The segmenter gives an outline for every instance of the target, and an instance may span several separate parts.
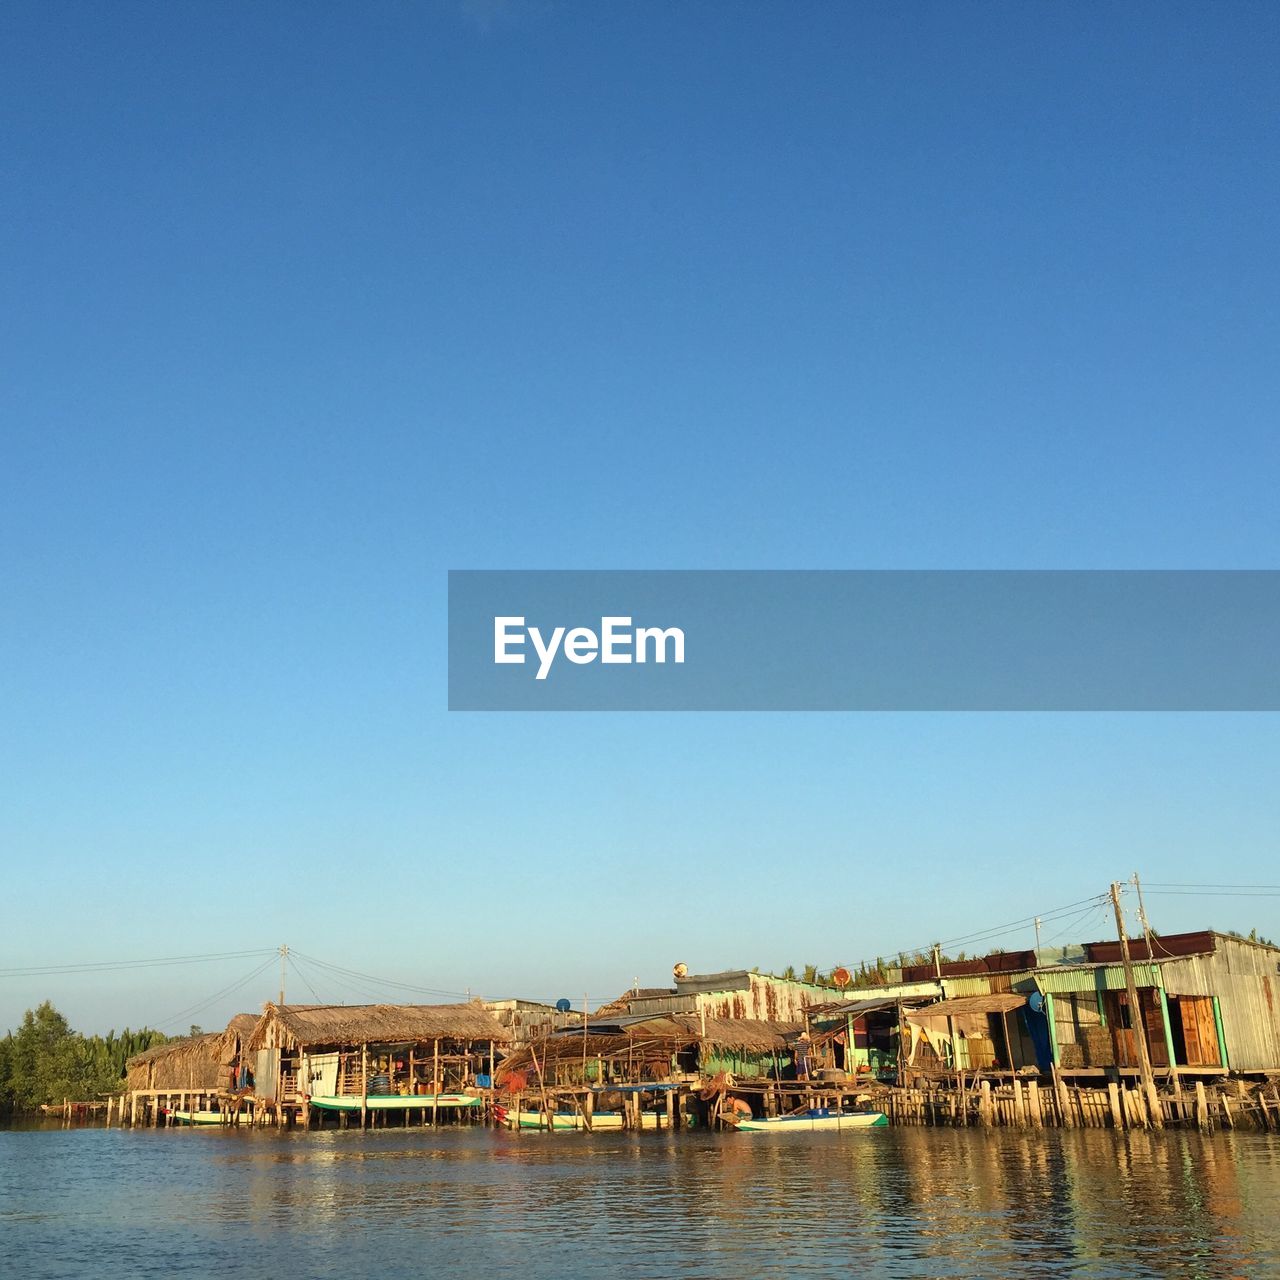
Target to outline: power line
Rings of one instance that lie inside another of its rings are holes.
[[[370,983],[377,987],[401,989],[413,992],[466,999],[472,998],[474,993],[437,989],[378,977],[326,962],[304,953],[295,953],[308,962],[336,975],[340,975]]]
[[[298,976],[314,997],[317,1004],[322,1004],[324,1003],[316,990],[300,967],[296,964],[292,953],[289,953],[288,958],[289,967]]]
[[[972,933],[943,940],[938,944],[945,949],[964,944],[986,941],[1034,927],[1037,917],[1043,923],[1062,919],[1082,907],[1087,910],[1101,905],[1109,896],[1104,894],[1095,896],[1038,913],[1010,922]],[[889,955],[920,955],[931,951],[934,943],[930,942],[916,947],[898,949]],[[865,958],[851,965],[847,964],[843,966],[855,972],[855,966],[870,965],[874,963],[873,959]]]
[[[1092,924],[1095,919],[1101,925],[1105,908],[1099,903],[1086,908],[1079,916],[1075,917],[1061,930],[1051,936],[1045,945],[1052,945],[1069,933],[1082,929],[1086,923]]]
[[[84,973],[100,973],[180,965],[211,963],[228,960],[261,956],[268,953],[265,948],[243,951],[186,956],[156,958],[142,960],[89,962],[4,969],[0,969],[0,978],[65,975],[69,976]],[[271,954],[278,954],[278,950],[272,949]]]
[[[1273,891],[1251,891],[1220,889],[1163,889],[1146,886],[1146,891],[1154,895],[1163,896],[1222,897],[1257,898],[1271,898],[1280,897],[1280,888]]]
[[[273,965],[276,955],[272,955],[248,974],[209,997],[157,1023],[159,1029],[179,1023],[200,1012],[222,999],[242,988]]]
[[[1192,889],[1257,890],[1280,891],[1280,885],[1249,885],[1227,884],[1202,884],[1171,882],[1147,882],[1146,888],[1177,889]]]

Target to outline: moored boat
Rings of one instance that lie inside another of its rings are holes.
[[[547,1130],[548,1112],[499,1108],[498,1121],[511,1129]],[[590,1119],[590,1132],[621,1131],[626,1127],[623,1112],[601,1111],[593,1114]],[[583,1115],[576,1111],[550,1113],[552,1130],[556,1132],[565,1131],[586,1131],[588,1126]],[[666,1126],[666,1117],[662,1112],[641,1112],[641,1128],[645,1130],[657,1130]]]
[[[815,1108],[798,1114],[769,1118],[754,1119],[742,1118],[735,1126],[739,1131],[758,1132],[791,1133],[821,1131],[837,1131],[885,1126],[889,1123],[886,1114],[879,1111],[837,1111],[824,1108]]]
[[[196,1110],[170,1109],[165,1112],[169,1125],[216,1125],[229,1123],[233,1113],[204,1109]],[[250,1124],[252,1120],[252,1113],[246,1108],[240,1112],[241,1123]]]
[[[474,1108],[482,1106],[483,1101],[481,1097],[458,1093],[440,1093],[442,1094],[369,1095],[363,1100],[367,1110],[391,1111]],[[311,1107],[323,1110],[345,1112],[360,1112],[363,1099],[358,1095],[311,1095],[308,1100]]]

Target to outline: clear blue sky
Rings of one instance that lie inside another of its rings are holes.
[[[0,893],[0,968],[268,947],[281,942],[345,966],[445,990],[605,998],[632,981],[665,982],[676,959],[697,969],[848,961],[970,931],[1090,896],[1136,868],[1152,881],[1275,883],[1280,816],[1277,717],[1197,715],[469,716],[445,712],[445,571],[465,567],[1276,567],[1280,559],[1277,221],[1280,15],[1274,5],[508,5],[8,4],[0,15]],[[164,1020],[247,973],[246,959],[183,971],[0,981],[0,1029],[48,994],[85,1030]],[[1280,928],[1280,899],[1151,898],[1156,927]],[[210,1025],[273,994],[270,973],[196,1017]]]

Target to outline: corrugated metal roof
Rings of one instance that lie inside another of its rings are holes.
[[[1126,985],[1123,967],[1119,965],[1109,966],[1086,965],[1082,966],[1056,966],[1052,969],[1036,971],[1032,976],[1039,990],[1047,994],[1066,994],[1104,990],[1124,990]],[[1146,963],[1133,964],[1135,984],[1140,987],[1160,986],[1157,975],[1158,966]]]
[[[751,983],[751,974],[745,970],[708,974],[690,975],[676,980],[676,987],[679,994],[750,989]]]
[[[910,1016],[916,1018],[950,1017],[971,1014],[1009,1012],[1026,1004],[1026,994],[1010,993],[995,993],[986,995],[963,996],[945,1000],[912,1010]]]
[[[899,997],[879,997],[845,1002],[839,1002],[824,1006],[813,1012],[815,1016],[823,1018],[832,1017],[858,1017],[888,1008],[896,1007],[899,1002]]]

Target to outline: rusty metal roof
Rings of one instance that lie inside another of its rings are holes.
[[[1010,1012],[1026,1004],[1027,998],[1026,993],[995,993],[987,995],[973,995],[952,998],[912,1010],[910,1016],[917,1018],[948,1017],[969,1014]]]

